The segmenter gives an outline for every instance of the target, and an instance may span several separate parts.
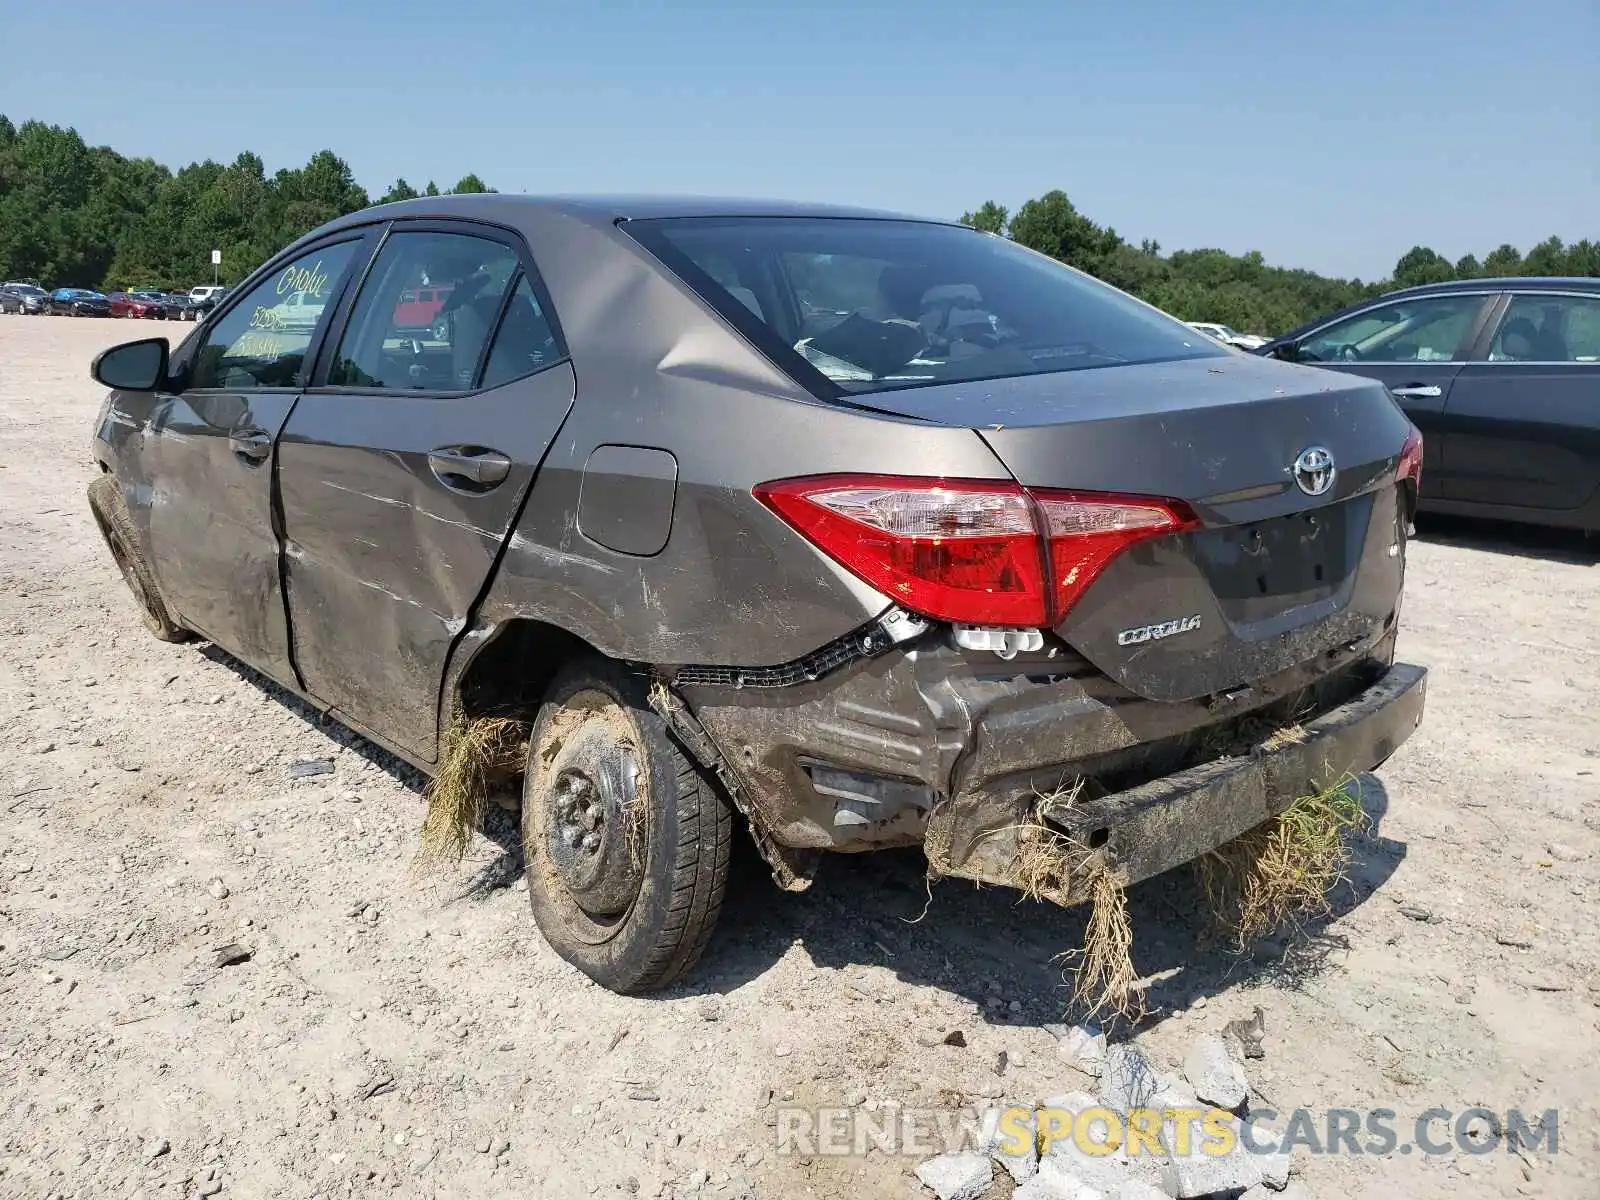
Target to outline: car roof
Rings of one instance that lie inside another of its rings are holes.
[[[912,221],[951,225],[956,222],[868,208],[775,199],[681,195],[535,195],[492,193],[471,194],[416,198],[368,208],[348,215],[338,224],[368,222],[375,216],[410,216],[473,217],[505,220],[528,210],[566,215],[593,224],[611,225],[619,221],[681,217],[740,216],[769,217],[824,217]]]
[[[1585,277],[1529,276],[1512,276],[1460,279],[1416,286],[1384,293],[1379,299],[1409,295],[1432,294],[1444,294],[1463,291],[1500,290],[1600,290],[1600,278]]]

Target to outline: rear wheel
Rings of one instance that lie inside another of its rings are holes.
[[[726,884],[733,828],[731,811],[711,781],[689,760],[646,701],[644,681],[618,664],[596,657],[563,669],[549,689],[530,738],[524,784],[522,827],[530,900],[535,921],[555,951],[601,985],[620,993],[642,993],[666,986],[686,974],[699,959],[718,918]]]
[[[177,643],[191,640],[196,635],[173,620],[159,594],[151,571],[140,553],[130,518],[115,479],[109,475],[102,475],[93,481],[88,489],[91,510],[115,561],[138,606],[145,625],[160,640]]]

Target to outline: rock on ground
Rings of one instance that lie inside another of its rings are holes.
[[[1147,1107],[1158,1090],[1158,1081],[1155,1073],[1141,1052],[1132,1043],[1119,1043],[1108,1047],[1101,1076],[1100,1100],[1108,1107],[1125,1114],[1133,1108]]]
[[[1016,1183],[1023,1183],[1033,1177],[1038,1170],[1037,1115],[1031,1111],[1024,1125],[1029,1135],[1025,1146],[1020,1153],[1007,1152],[1006,1148],[1013,1140],[1002,1126],[1001,1121],[1006,1110],[997,1108],[985,1111],[981,1125],[978,1151],[988,1155],[1002,1166]]]
[[[978,1200],[993,1184],[993,1172],[988,1156],[977,1153],[957,1153],[938,1156],[919,1165],[915,1172],[918,1179],[942,1200]]]
[[[1253,1187],[1263,1182],[1262,1171],[1255,1157],[1236,1139],[1233,1148],[1226,1154],[1207,1153],[1204,1135],[1194,1136],[1199,1131],[1192,1131],[1190,1153],[1185,1155],[1174,1152],[1171,1156],[1174,1186],[1173,1193],[1182,1200]],[[1237,1135],[1239,1127],[1236,1119],[1231,1122]]]
[[[1205,1034],[1195,1040],[1184,1060],[1184,1075],[1200,1100],[1231,1110],[1238,1108],[1247,1097],[1247,1081],[1243,1069],[1233,1060],[1223,1039],[1215,1034]]]

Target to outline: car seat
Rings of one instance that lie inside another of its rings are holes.
[[[1507,322],[1497,337],[1499,351],[1497,358],[1524,361],[1535,359],[1539,337],[1539,331],[1532,321],[1520,316]]]
[[[1569,360],[1568,347],[1561,328],[1562,324],[1561,313],[1559,309],[1551,307],[1544,310],[1543,317],[1534,345],[1534,359],[1543,362],[1560,362]]]

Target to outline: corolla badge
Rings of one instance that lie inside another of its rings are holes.
[[[1301,451],[1292,464],[1291,471],[1296,484],[1303,493],[1315,497],[1324,495],[1333,487],[1337,473],[1333,457],[1330,451],[1320,446],[1311,446]]]
[[[1120,631],[1117,636],[1117,643],[1123,646],[1140,644],[1190,632],[1200,627],[1201,621],[1200,615],[1197,614],[1149,625]]]

